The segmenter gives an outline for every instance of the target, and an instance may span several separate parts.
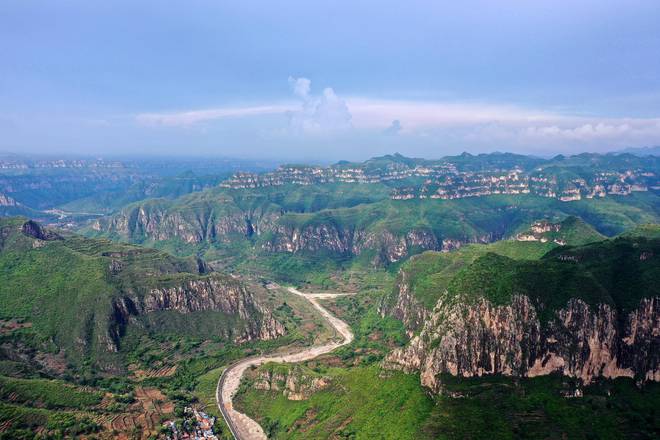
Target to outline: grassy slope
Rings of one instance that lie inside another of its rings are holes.
[[[248,414],[265,415],[256,419],[267,429],[272,430],[275,423],[277,427],[276,439],[311,438],[330,438],[334,432],[341,438],[370,439],[379,438],[389,439],[406,438],[415,438],[420,426],[432,409],[432,400],[422,391],[416,376],[396,372],[386,379],[379,378],[380,370],[375,366],[349,369],[330,369],[323,374],[331,377],[331,388],[316,393],[307,401],[289,401],[281,393],[249,391],[241,396],[237,403],[238,408],[249,409]]]
[[[640,223],[656,221],[660,213],[655,194],[637,194],[627,197],[611,197],[597,200],[589,199],[568,203],[552,199],[534,196],[511,196],[501,195],[453,200],[388,200],[346,208],[328,209],[317,212],[287,214],[280,221],[285,224],[301,227],[329,222],[344,228],[369,228],[375,230],[386,229],[394,233],[404,233],[413,228],[426,228],[435,232],[437,236],[458,238],[494,232],[507,235],[539,218],[562,218],[572,214],[581,217],[602,233],[609,235],[621,232]]]
[[[627,197],[612,196],[602,199],[588,199],[567,203],[552,199],[528,195],[511,196],[500,195],[452,200],[390,200],[388,196],[390,189],[386,184],[324,184],[304,186],[298,185],[236,190],[217,188],[185,196],[174,200],[154,199],[130,205],[123,209],[124,215],[131,220],[136,214],[138,209],[158,215],[163,212],[181,217],[193,225],[214,219],[217,223],[222,217],[230,214],[248,218],[285,213],[278,221],[281,225],[301,228],[306,226],[333,225],[346,232],[356,229],[377,232],[386,230],[396,234],[404,234],[412,229],[422,229],[431,231],[441,238],[449,237],[459,239],[489,235],[504,236],[511,235],[534,220],[545,217],[559,219],[576,214],[605,235],[613,235],[638,224],[656,222],[660,216],[658,196],[653,193],[637,193]],[[227,245],[221,242],[185,245],[174,239],[158,243],[161,248],[185,255],[213,252],[213,248],[222,248]],[[156,245],[138,228],[133,228],[125,238],[107,231],[100,234],[139,243]],[[235,237],[235,241],[239,241],[249,249],[254,243],[244,237]],[[270,239],[269,233],[254,238],[258,242]],[[98,231],[86,230],[89,235],[99,235]]]
[[[158,251],[113,243],[106,240],[90,239],[70,235],[64,239],[44,242],[42,247],[34,247],[35,241],[19,232],[24,219],[6,219],[0,221],[0,229],[3,237],[0,249],[0,319],[20,318],[31,323],[32,327],[24,332],[34,335],[37,341],[65,350],[69,359],[77,363],[87,360],[116,363],[117,354],[109,353],[101,341],[108,331],[112,299],[123,292],[128,292],[132,295],[143,295],[151,288],[179,285],[187,280],[219,277],[229,284],[237,282],[220,274],[200,275],[198,263],[194,258],[180,259]],[[175,334],[179,336],[197,336],[201,334],[221,334],[229,328],[241,324],[236,318],[220,312],[208,311],[184,315],[172,312],[159,312],[138,317],[139,325],[129,327],[129,332]],[[119,273],[111,274],[110,265],[113,260],[121,262],[122,268]]]
[[[564,232],[546,234],[551,242],[555,238],[562,238],[570,244],[580,244],[604,238],[594,227],[604,233],[618,233],[641,222],[655,222],[660,217],[656,206],[649,200],[657,200],[657,196],[644,194],[628,198],[622,197],[596,201],[588,200],[572,203],[564,203],[554,200],[535,197],[517,197],[501,196],[445,201],[430,200],[386,201],[346,208],[299,214],[293,213],[285,215],[279,222],[297,227],[326,224],[334,225],[345,231],[363,228],[373,232],[389,231],[402,234],[411,229],[429,230],[438,236],[468,239],[474,237],[487,236],[491,233],[508,236],[524,230],[535,220],[542,218],[559,219],[576,214],[591,218],[591,224],[573,220],[577,224],[569,225]],[[343,256],[325,252],[286,254],[255,254],[247,243],[242,249],[245,258],[238,258],[238,265],[245,267],[266,268],[267,272],[282,280],[290,282],[327,282],[330,273],[352,267],[369,269],[376,254],[368,250],[358,257]],[[490,251],[515,258],[538,258],[556,246],[552,243],[529,243],[502,241],[492,244],[490,248],[477,245],[466,246],[458,256],[451,253],[446,257],[447,275],[453,275],[456,270],[485,252]],[[434,306],[437,294],[422,294],[423,303],[429,307]],[[266,235],[257,240],[268,240]]]
[[[52,409],[57,408],[83,409],[100,403],[102,396],[97,392],[84,390],[70,385],[62,381],[41,379],[30,379],[12,378],[0,376],[0,398],[4,401],[20,402],[35,406],[41,406]]]
[[[636,306],[641,298],[660,296],[660,265],[658,259],[660,240],[648,240],[644,238],[630,239],[619,238],[577,247],[558,248],[548,253],[541,260],[516,260],[492,253],[480,257],[472,264],[457,273],[448,284],[445,301],[472,301],[484,297],[496,304],[507,304],[514,294],[526,295],[544,306],[542,315],[547,318],[556,309],[564,306],[569,298],[580,298],[589,304],[608,303],[619,309],[628,310]]]
[[[553,438],[588,439],[655,438],[660,432],[656,411],[660,402],[660,388],[658,384],[651,384],[639,390],[631,380],[620,379],[591,386],[585,389],[583,398],[564,398],[560,393],[571,390],[567,380],[552,375],[531,379],[514,380],[498,377],[456,380],[448,377],[449,391],[469,396],[463,398],[439,397],[430,417],[425,422],[423,438],[450,439],[524,439]]]
[[[551,240],[562,239],[570,245],[580,245],[605,239],[605,237],[576,217],[568,217],[560,223],[562,228],[557,232],[549,232],[542,235],[549,240],[545,242],[535,241],[528,242],[512,240],[502,240],[487,245],[479,244],[472,244],[455,251],[446,253],[434,252],[425,252],[410,259],[402,268],[406,274],[412,293],[423,306],[429,310],[433,308],[441,294],[448,287],[451,280],[459,271],[484,255],[492,253],[518,260],[535,260],[540,258],[548,252],[559,246]]]
[[[591,386],[584,390],[584,397],[571,399],[562,396],[562,392],[571,391],[571,384],[564,379],[553,376],[516,380],[509,378],[462,379],[448,386],[448,391],[465,397],[453,398],[446,395],[431,399],[422,388],[417,377],[400,373],[384,373],[376,366],[326,371],[333,379],[332,387],[315,393],[308,401],[289,401],[280,393],[250,389],[239,397],[239,407],[256,417],[262,425],[273,430],[275,439],[317,439],[336,438],[359,439],[523,439],[554,438],[588,439],[653,438],[660,433],[660,425],[656,414],[660,398],[660,386],[656,383],[639,390],[631,380],[617,380]]]
[[[39,429],[47,429],[52,436],[66,436],[70,437],[80,434],[98,432],[99,426],[92,421],[92,416],[98,412],[102,397],[101,392],[71,385],[59,380],[11,378],[0,376],[0,424],[5,424],[3,432],[0,432],[0,439],[34,438],[35,431]]]

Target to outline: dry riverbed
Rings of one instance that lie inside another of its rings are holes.
[[[234,437],[240,440],[264,440],[268,438],[259,424],[244,414],[237,411],[233,408],[232,400],[240,384],[242,376],[247,368],[261,365],[267,362],[286,363],[294,363],[306,361],[330,352],[340,347],[348,344],[353,340],[354,336],[348,324],[333,315],[316,300],[327,299],[353,294],[349,293],[303,293],[293,288],[288,288],[289,292],[307,300],[338,333],[338,338],[332,341],[290,353],[248,358],[238,362],[226,369],[219,379],[216,392],[216,398],[217,404]]]

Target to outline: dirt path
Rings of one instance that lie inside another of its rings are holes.
[[[318,303],[317,299],[326,299],[355,294],[347,293],[315,293],[305,294],[293,288],[288,288],[289,292],[304,298],[311,303],[342,337],[342,341],[333,341],[320,345],[314,346],[295,352],[281,355],[263,356],[245,359],[232,365],[225,370],[219,379],[216,391],[216,398],[217,404],[234,437],[238,440],[264,440],[268,438],[259,424],[245,415],[233,409],[232,399],[240,384],[244,371],[251,366],[258,366],[266,362],[293,363],[309,360],[348,344],[352,341],[354,336],[348,324],[334,316],[326,309]]]

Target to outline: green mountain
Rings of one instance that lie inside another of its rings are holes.
[[[523,438],[653,438],[658,428],[654,415],[660,397],[657,380],[660,364],[657,322],[660,317],[659,264],[660,241],[650,236],[606,239],[575,218],[566,218],[559,229],[539,232],[558,239],[562,227],[566,246],[552,242],[507,240],[485,245],[469,245],[448,253],[427,252],[412,258],[401,267],[401,273],[408,282],[400,285],[402,295],[407,288],[417,293],[424,283],[444,293],[411,341],[401,347],[400,327],[389,324],[390,316],[378,322],[367,305],[368,294],[340,301],[332,310],[351,324],[357,337],[353,344],[340,352],[299,365],[265,365],[248,371],[234,403],[238,409],[260,423],[270,437],[285,439],[303,438],[500,439]],[[391,350],[382,363],[376,353],[382,343],[388,343]],[[533,225],[545,230],[549,223],[536,221]],[[453,261],[459,267],[447,268]],[[535,232],[533,227],[521,232]]]
[[[606,238],[579,218],[571,216],[555,223],[545,220],[535,222],[511,239],[498,241],[488,244],[470,244],[452,252],[437,252],[429,251],[413,257],[402,266],[395,286],[391,293],[384,297],[380,308],[382,314],[391,315],[403,321],[410,333],[419,329],[455,275],[461,270],[479,258],[490,253],[518,260],[537,260],[553,249],[566,245],[579,245],[599,241]]]
[[[241,255],[293,254],[302,257],[326,254],[332,260],[360,260],[370,265],[387,265],[424,250],[449,250],[470,243],[486,243],[513,235],[538,218],[561,219],[571,215],[580,217],[603,234],[615,234],[641,223],[654,223],[658,218],[657,195],[650,193],[598,200],[589,199],[566,203],[553,199],[527,195],[499,195],[451,200],[391,200],[387,198],[388,188],[385,184],[335,184],[317,185],[286,185],[273,187],[237,189],[219,188],[171,200],[152,200],[130,205],[117,214],[99,220],[84,230],[84,234],[158,247],[180,255],[204,255],[209,259],[240,259]]]
[[[195,258],[179,259],[159,251],[86,238],[74,235],[61,235],[22,218],[0,219],[0,320],[9,326],[18,326],[22,332],[4,338],[12,345],[4,350],[9,357],[30,357],[36,355],[34,349],[63,354],[66,361],[76,364],[89,362],[100,370],[115,371],[120,368],[124,336],[130,333],[192,335],[202,337],[210,335],[225,337],[229,342],[272,338],[282,334],[284,328],[257,304],[252,294],[238,281],[228,276],[211,271],[203,261]]]
[[[469,377],[493,374],[528,377],[557,373],[578,378],[586,384],[601,378],[631,377],[640,381],[657,380],[660,369],[659,338],[655,329],[660,315],[660,242],[658,238],[623,237],[577,246],[556,247],[539,259],[516,259],[493,253],[486,253],[461,269],[447,283],[443,278],[436,288],[440,293],[436,306],[424,319],[421,331],[406,348],[396,350],[388,356],[388,364],[407,371],[420,370],[423,384],[438,392],[442,391],[442,374]],[[415,285],[416,273],[409,273],[410,284]],[[425,274],[426,282],[433,282],[433,277]]]

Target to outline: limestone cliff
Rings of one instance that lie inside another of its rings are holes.
[[[90,234],[117,237],[133,242],[156,241],[180,241],[190,244],[212,243],[221,246],[249,240],[250,245],[267,252],[312,253],[321,251],[346,256],[358,256],[368,251],[373,254],[372,261],[375,265],[389,264],[424,250],[446,251],[456,249],[467,243],[486,243],[500,237],[502,233],[463,233],[459,236],[444,236],[442,232],[428,227],[412,227],[400,230],[373,225],[371,221],[364,224],[355,224],[340,221],[330,213],[319,214],[313,221],[303,221],[293,213],[293,217],[273,205],[250,209],[242,208],[229,197],[209,203],[202,203],[191,209],[174,209],[168,204],[163,205],[156,201],[130,207],[113,216],[97,220],[91,227]]]
[[[2,193],[0,193],[0,206],[5,206],[10,207],[17,206],[17,203],[13,198],[6,195]]]
[[[524,377],[532,377],[556,372],[580,379],[586,384],[597,378],[633,377],[642,380],[660,380],[660,298],[644,298],[635,309],[622,315],[606,303],[591,307],[580,299],[572,299],[546,323],[542,323],[535,307],[527,296],[515,296],[509,305],[496,306],[484,299],[473,305],[458,303],[445,304],[440,302],[425,325],[420,335],[414,338],[407,347],[392,352],[386,359],[387,366],[408,371],[420,371],[422,384],[438,392],[442,389],[440,374],[468,377],[490,374]]]
[[[401,270],[395,284],[393,295],[384,298],[379,308],[380,316],[391,316],[403,322],[408,337],[412,337],[415,332],[421,329],[424,323],[430,315],[430,311],[421,304],[412,293],[409,281],[410,274],[405,270]]]
[[[148,337],[168,333],[200,339],[220,338],[237,342],[272,339],[284,334],[285,328],[259,302],[248,284],[234,277],[215,272],[199,257],[179,258],[157,250],[87,238],[64,232],[58,233],[31,220],[18,218],[0,218],[0,261],[11,269],[0,271],[0,291],[6,316],[19,317],[28,322],[41,339],[62,350],[73,364],[90,358],[102,371],[116,371],[121,364],[121,349],[125,334],[131,329]]]
[[[276,225],[272,232],[271,238],[262,245],[263,249],[273,252],[288,252],[293,253],[303,251],[313,252],[320,251],[326,251],[346,255],[357,256],[367,250],[375,251],[374,263],[392,263],[410,255],[415,250],[439,249],[439,241],[432,231],[421,229],[413,229],[401,235],[396,234],[387,230],[377,230],[373,231],[361,228],[343,228],[337,225],[332,220],[322,224],[297,227],[286,225]]]
[[[520,377],[529,377],[557,373],[579,379],[586,384],[598,378],[631,377],[640,382],[660,380],[660,294],[657,283],[660,266],[658,262],[659,241],[642,238],[629,240],[621,238],[568,249],[559,248],[537,261],[518,261],[492,254],[480,258],[457,274],[440,297],[431,313],[422,308],[410,294],[406,274],[400,277],[398,297],[389,313],[401,319],[409,329],[424,319],[421,331],[408,345],[389,354],[384,363],[385,367],[420,372],[422,384],[437,392],[442,392],[442,374],[467,377],[495,374]]]

